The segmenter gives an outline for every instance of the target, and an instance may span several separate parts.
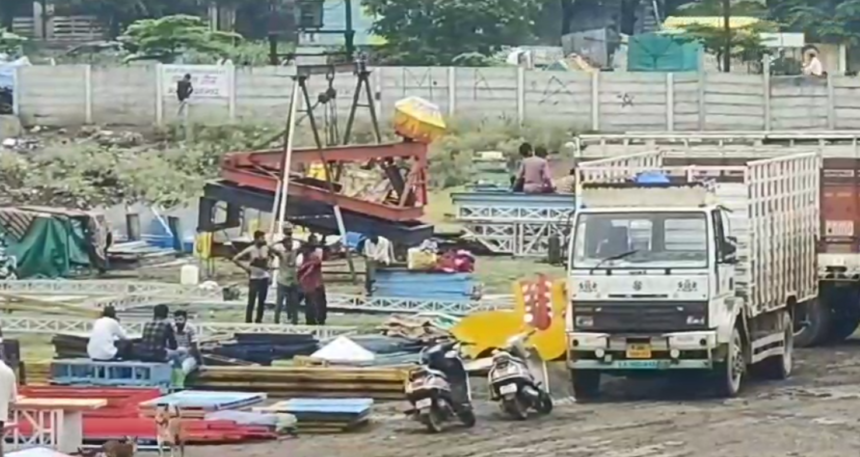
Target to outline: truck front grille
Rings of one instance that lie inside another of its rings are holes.
[[[592,331],[609,332],[666,332],[708,329],[708,309],[707,302],[632,301],[579,301],[573,303],[573,319],[575,331],[586,332]],[[592,325],[585,325],[589,320]],[[578,321],[584,325],[578,325]]]

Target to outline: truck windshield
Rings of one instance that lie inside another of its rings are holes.
[[[704,212],[620,213],[583,213],[578,216],[570,264],[571,268],[593,268],[604,259],[620,256],[617,260],[604,261],[600,268],[707,268],[707,220]]]

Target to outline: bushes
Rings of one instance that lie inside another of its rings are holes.
[[[82,208],[137,202],[168,206],[200,195],[205,181],[217,177],[220,159],[226,152],[281,147],[280,125],[228,125],[224,126],[192,126],[188,136],[194,141],[186,141],[182,126],[172,126],[159,131],[143,146],[123,147],[115,141],[104,141],[104,132],[92,134],[90,138],[79,141],[48,142],[42,150],[21,155],[0,151],[0,204],[51,205]],[[473,158],[478,151],[503,151],[513,165],[519,144],[523,141],[541,144],[555,151],[571,138],[571,133],[557,126],[519,126],[512,124],[499,124],[452,122],[451,131],[431,146],[429,160],[430,186],[441,188],[462,185],[473,181],[475,173]],[[369,126],[358,123],[354,129],[353,139],[355,143],[372,143],[375,139]],[[307,127],[297,130],[296,144],[299,148],[313,146],[313,137]],[[395,140],[390,130],[383,133],[385,141]]]

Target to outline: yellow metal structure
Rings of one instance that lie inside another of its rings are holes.
[[[429,143],[442,136],[446,131],[447,126],[438,106],[420,97],[409,97],[395,102],[394,126],[397,133],[412,140],[425,143]]]
[[[467,355],[474,358],[487,355],[492,349],[504,347],[508,338],[533,327],[532,322],[536,322],[535,316],[527,317],[532,313],[524,290],[528,289],[530,282],[521,280],[514,283],[513,288],[515,303],[513,311],[498,310],[477,312],[463,318],[451,331],[456,339],[473,343],[463,349]],[[564,357],[566,347],[564,314],[567,308],[567,279],[559,279],[551,282],[549,289],[550,298],[549,302],[550,308],[547,312],[551,315],[548,326],[536,332],[529,341],[544,360],[556,360]]]

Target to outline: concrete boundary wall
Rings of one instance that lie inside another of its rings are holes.
[[[381,120],[390,117],[396,100],[415,95],[436,103],[448,116],[482,121],[549,122],[570,125],[571,129],[611,132],[642,131],[860,129],[860,79],[833,75],[823,79],[711,73],[597,73],[525,70],[518,68],[376,67],[371,74],[371,89]],[[126,126],[148,126],[187,121],[210,123],[261,121],[282,122],[286,115],[295,71],[292,67],[138,66],[115,66],[65,65],[21,67],[16,75],[15,108],[25,125],[65,126],[87,124]],[[331,85],[337,92],[337,111],[346,116],[357,84],[352,73],[337,74]],[[178,76],[192,73],[196,89],[189,105],[181,110],[172,89]],[[315,102],[318,94],[329,88],[327,79],[323,75],[309,78],[310,98]],[[366,109],[358,109],[359,120],[369,119]]]

